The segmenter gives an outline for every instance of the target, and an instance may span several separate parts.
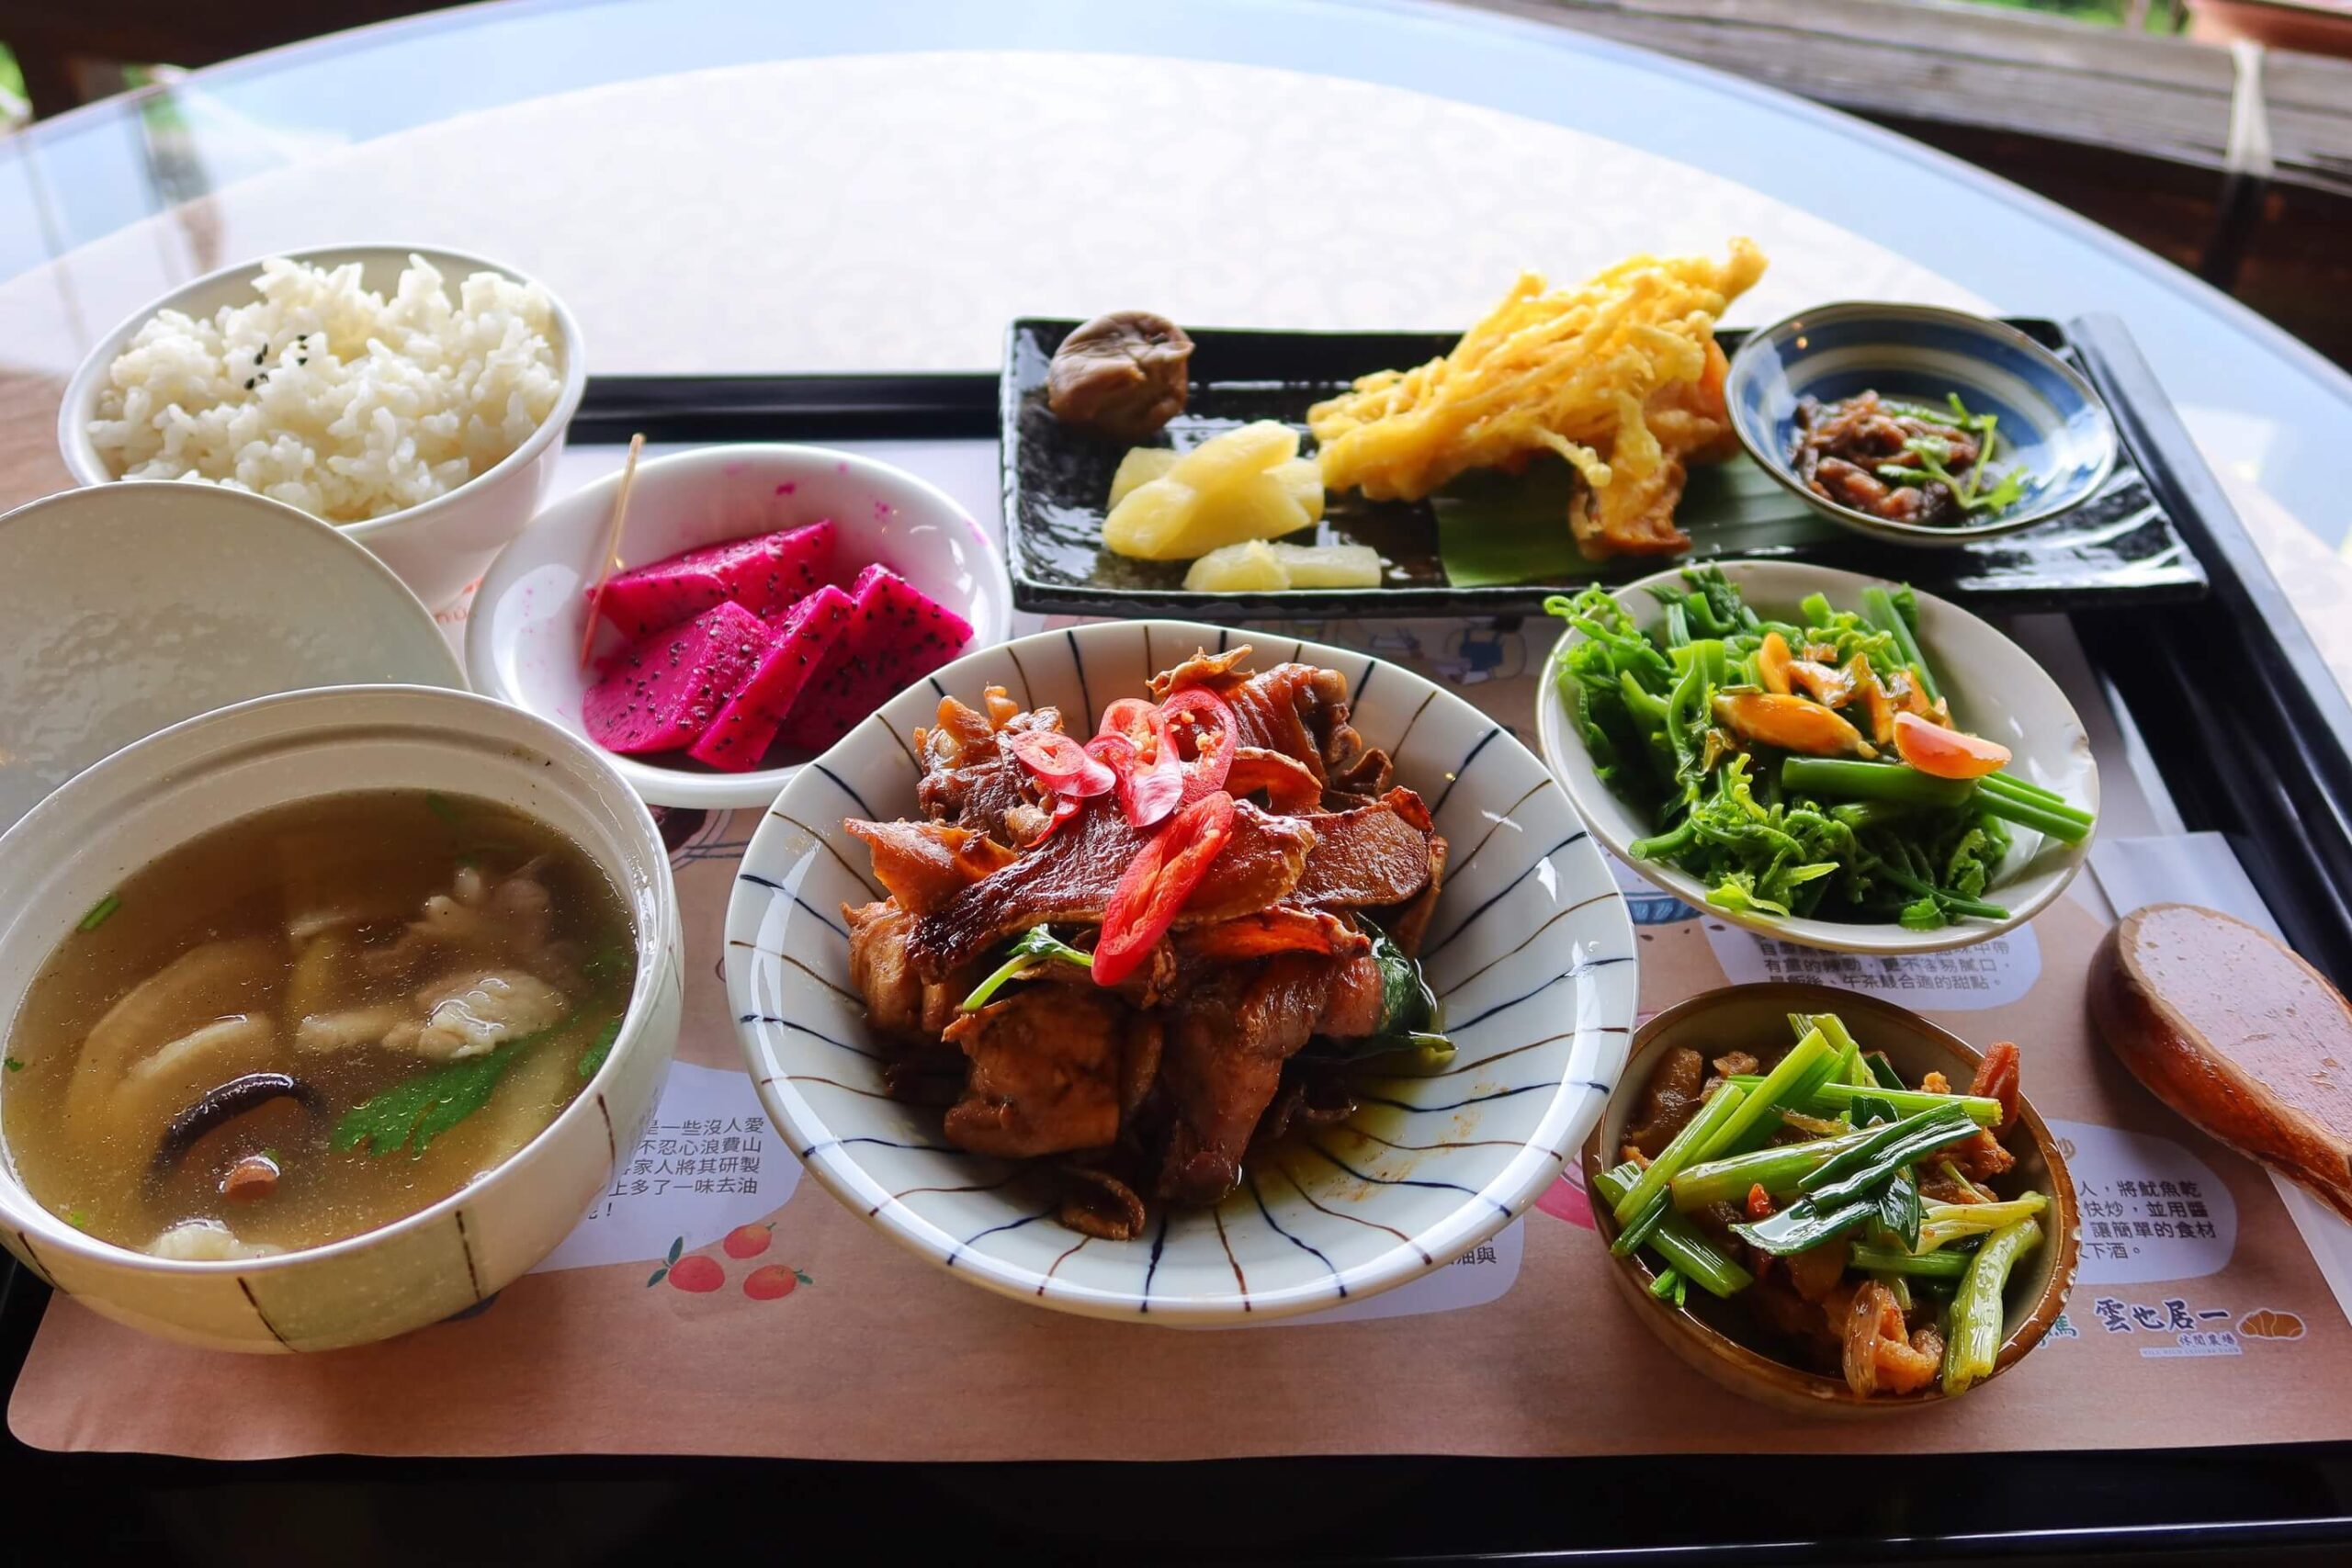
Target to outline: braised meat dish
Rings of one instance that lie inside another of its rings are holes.
[[[1955,393],[1941,407],[1898,400],[1867,390],[1829,405],[1809,397],[1800,400],[1796,416],[1797,433],[1789,458],[1799,479],[1826,500],[1884,520],[1937,526],[1962,526],[1996,517],[2021,499],[2025,476],[2021,468],[1996,474],[1991,465],[2001,441],[1996,414],[1972,412]]]
[[[1374,1057],[1430,1062],[1451,1054],[1415,955],[1439,894],[1448,848],[1419,795],[1393,783],[1390,761],[1351,727],[1348,685],[1336,671],[1296,662],[1252,671],[1247,648],[1193,657],[1153,678],[1148,694],[1112,702],[1093,725],[1048,706],[1024,710],[996,686],[975,707],[951,695],[916,737],[921,818],[843,824],[868,850],[886,898],[845,910],[854,981],[893,1056],[887,1080],[897,1096],[944,1107],[944,1135],[959,1147],[1007,1159],[1047,1161],[1062,1183],[1062,1223],[1088,1235],[1124,1240],[1142,1231],[1150,1201],[1213,1205],[1236,1189],[1250,1150],[1300,1122],[1330,1122],[1351,1113],[1350,1066]]]

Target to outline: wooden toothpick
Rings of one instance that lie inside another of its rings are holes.
[[[602,545],[597,579],[589,599],[588,611],[579,658],[582,668],[587,666],[595,636],[605,588],[618,562],[617,552],[644,437],[640,432],[632,435],[623,472]]]

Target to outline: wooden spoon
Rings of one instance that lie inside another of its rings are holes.
[[[2105,938],[2092,961],[2089,997],[2093,1021],[2110,1049],[2159,1100],[2218,1140],[2292,1179],[2352,1220],[2352,1006],[2318,971],[2263,931],[2219,911],[2183,904],[2155,904],[2127,915]]]

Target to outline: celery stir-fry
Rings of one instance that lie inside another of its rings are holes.
[[[2052,792],[2005,773],[2008,751],[1960,729],[1916,637],[1917,608],[1909,590],[1868,589],[1859,609],[1834,609],[1820,593],[1807,596],[1793,622],[1761,617],[1716,568],[1687,570],[1682,590],[1652,590],[1665,608],[1657,629],[1646,633],[1609,592],[1597,587],[1546,605],[1585,636],[1567,649],[1557,675],[1601,779],[1653,816],[1657,831],[1630,846],[1634,856],[1670,863],[1704,882],[1713,906],[1745,913],[1934,929],[1965,919],[2004,919],[2007,911],[1987,897],[2019,828],[2073,843],[2088,836],[2093,816]]]
[[[1956,1393],[1992,1372],[2002,1338],[2010,1271],[2041,1242],[2051,1203],[2043,1193],[2014,1183],[2015,1156],[2001,1140],[2017,1122],[2018,1049],[2006,1043],[1990,1050],[1964,1094],[1936,1074],[1906,1088],[1882,1054],[1866,1053],[1835,1014],[1790,1016],[1795,1043],[1768,1066],[1741,1051],[1716,1060],[1711,1078],[1697,1050],[1677,1046],[1662,1055],[1628,1127],[1621,1163],[1595,1173],[1593,1195],[1616,1227],[1612,1253],[1652,1257],[1653,1295],[1794,1362],[1843,1376],[1858,1394]]]

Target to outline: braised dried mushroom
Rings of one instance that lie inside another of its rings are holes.
[[[1185,408],[1192,339],[1174,322],[1149,311],[1124,310],[1097,317],[1071,332],[1055,354],[1048,373],[1048,407],[1059,421],[1113,440],[1136,441],[1159,430]]]

